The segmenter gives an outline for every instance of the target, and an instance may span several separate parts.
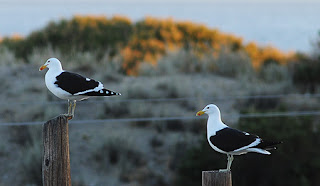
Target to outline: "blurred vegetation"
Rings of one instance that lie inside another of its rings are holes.
[[[11,128],[10,131],[19,131],[20,135],[13,135],[12,139],[16,140],[17,137],[19,141],[15,141],[20,147],[19,156],[22,157],[21,163],[18,170],[20,174],[20,178],[25,183],[32,185],[42,185],[42,150],[43,152],[42,145],[42,133],[41,126],[17,126]],[[24,137],[28,141],[22,142],[22,141]]]
[[[292,75],[293,83],[297,85],[301,90],[303,92],[315,93],[317,88],[320,84],[320,74],[319,76],[320,68],[320,59],[316,59],[310,58],[307,56],[303,54],[299,54],[298,57],[297,62],[292,65],[293,71],[292,69],[293,74]]]
[[[25,38],[4,38],[2,43],[15,51],[16,56],[26,59],[35,49],[50,46],[61,51],[61,52],[68,53],[74,51],[94,51],[103,52],[110,51],[113,56],[116,50],[116,49],[122,45],[126,45],[133,32],[133,28],[130,20],[124,17],[120,17],[116,16],[111,19],[108,19],[104,17],[92,16],[76,16],[70,20],[63,19],[57,22],[51,22],[44,28],[38,31],[35,31]]]
[[[145,162],[145,161],[141,153],[140,153],[135,149],[134,149],[125,141],[121,139],[117,138],[112,138],[104,141],[102,145],[95,150],[92,155],[93,160],[97,162],[98,163],[98,167],[97,167],[99,171],[108,171],[110,168],[110,166],[120,166],[127,170],[122,171],[126,173],[130,171],[133,171],[133,169],[146,163]]]
[[[76,16],[70,20],[63,19],[56,22],[51,22],[44,28],[34,32],[24,38],[20,37],[2,38],[1,45],[6,47],[15,52],[16,56],[27,61],[32,52],[37,49],[49,46],[63,53],[88,52],[94,52],[97,60],[106,55],[113,57],[118,54],[121,54],[122,60],[122,69],[125,74],[134,75],[138,75],[138,70],[141,64],[145,62],[155,66],[158,60],[170,51],[184,50],[193,51],[196,58],[201,60],[204,56],[211,55],[211,59],[224,60],[230,60],[226,54],[231,54],[240,55],[239,63],[243,57],[248,57],[252,65],[255,69],[259,69],[264,63],[276,63],[282,65],[289,63],[296,56],[292,53],[284,53],[275,48],[269,46],[265,47],[260,47],[256,44],[252,42],[245,44],[240,37],[223,33],[215,29],[211,29],[203,25],[197,24],[190,22],[179,22],[172,19],[159,19],[148,17],[143,20],[133,23],[126,17],[116,16],[109,19],[105,17],[91,16]],[[233,60],[237,66],[242,66]],[[233,71],[228,71],[225,73],[233,73]],[[217,64],[218,69],[220,64]],[[233,57],[231,59],[238,59]]]

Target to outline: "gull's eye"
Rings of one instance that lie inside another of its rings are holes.
[[[208,109],[209,109],[209,107],[205,108]]]

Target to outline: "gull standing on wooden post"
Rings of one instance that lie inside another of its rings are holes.
[[[228,161],[227,165],[227,169],[221,169],[224,170],[231,170],[231,166],[233,159],[233,155],[238,155],[245,154],[249,152],[254,152],[268,155],[272,154],[268,150],[276,149],[275,145],[282,143],[283,142],[277,142],[265,141],[255,135],[245,132],[230,128],[222,122],[219,108],[213,104],[209,104],[201,111],[197,112],[196,117],[204,114],[208,114],[207,129],[207,139],[211,147],[216,151],[227,155],[227,159]]]
[[[74,112],[76,105],[76,101],[83,100],[93,96],[108,96],[121,95],[121,94],[104,88],[104,85],[100,82],[80,75],[72,72],[64,71],[61,64],[59,60],[55,58],[51,58],[46,61],[46,63],[39,68],[39,72],[47,68],[49,69],[45,76],[45,83],[48,89],[56,96],[62,99],[68,100],[68,113],[67,115],[68,119],[72,119],[74,116]]]

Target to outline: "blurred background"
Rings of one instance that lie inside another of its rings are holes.
[[[226,168],[226,156],[215,152],[206,141],[206,117],[195,117],[195,113],[211,102],[220,107],[223,121],[230,126],[255,134],[267,139],[280,140],[284,142],[271,156],[252,154],[236,157],[232,167],[234,185],[245,186],[251,185],[260,186],[274,185],[307,186],[320,185],[320,128],[319,124],[320,110],[320,3],[315,0],[276,1],[230,0],[226,1],[192,0],[133,1],[67,0],[46,1],[32,0],[0,0],[0,166],[0,185],[42,185],[41,169],[42,159],[42,123],[67,111],[67,101],[58,99],[47,90],[44,81],[45,72],[38,72],[39,68],[49,57],[59,58],[64,68],[101,81],[109,89],[123,93],[120,97],[94,98],[77,103],[74,119],[69,124],[71,169],[72,183],[76,186],[88,185],[159,186],[201,185],[201,171]]]

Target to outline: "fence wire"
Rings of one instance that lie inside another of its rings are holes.
[[[237,100],[262,99],[271,99],[291,97],[299,97],[300,99],[307,98],[320,98],[320,94],[275,94],[273,95],[265,95],[227,96],[205,97],[196,97],[174,98],[160,98],[138,99],[118,99],[88,100],[84,101],[88,104],[92,104],[116,102],[122,103],[145,102],[178,102],[187,101],[208,100],[218,101]],[[192,120],[203,119],[206,117],[184,116],[179,117],[161,117],[139,118],[131,118],[101,119],[79,120],[72,120],[68,123],[73,124],[89,124],[94,123],[99,124],[108,123],[112,123],[145,122],[159,121],[182,120]],[[260,113],[236,114],[226,114],[222,117],[231,117],[248,118],[271,117],[290,117],[309,116],[313,116],[320,115],[320,110],[314,110],[312,111],[298,111],[282,112]],[[16,105],[14,106],[23,105],[43,105],[66,104],[65,99],[60,101],[32,102],[20,102],[10,103],[4,102],[0,103],[2,106],[9,105]],[[28,121],[24,122],[0,122],[0,126],[7,126],[30,125],[37,125],[45,123],[44,121]]]
[[[103,119],[81,120],[70,120],[69,124],[90,124],[94,123],[96,124],[115,123],[142,122],[163,121],[184,120],[193,120],[206,119],[205,115],[200,117],[192,116],[185,116],[183,117],[161,117],[139,118],[132,118],[110,119]],[[237,114],[230,115],[226,114],[225,117],[229,117],[250,118],[257,118],[284,117],[292,117],[311,116],[315,116],[320,115],[320,111],[293,111],[289,112],[282,112],[260,113],[241,114],[235,115]],[[13,126],[32,125],[36,125],[43,124],[46,122],[44,121],[30,121],[26,122],[14,122],[0,123],[0,126]]]
[[[223,101],[228,100],[238,100],[259,99],[268,99],[283,98],[297,96],[300,98],[320,98],[320,94],[274,94],[272,95],[244,95],[222,96],[215,96],[195,97],[173,98],[159,98],[137,99],[131,98],[127,99],[123,99],[119,97],[115,99],[107,99],[85,100],[86,103],[103,103],[118,102],[122,103],[123,102],[127,103],[136,102],[171,102],[192,101],[196,101],[200,99],[205,100]],[[40,105],[47,105],[62,104],[66,104],[66,100],[62,100],[58,101],[47,101],[37,102],[33,101],[19,102],[0,102],[0,105]]]

